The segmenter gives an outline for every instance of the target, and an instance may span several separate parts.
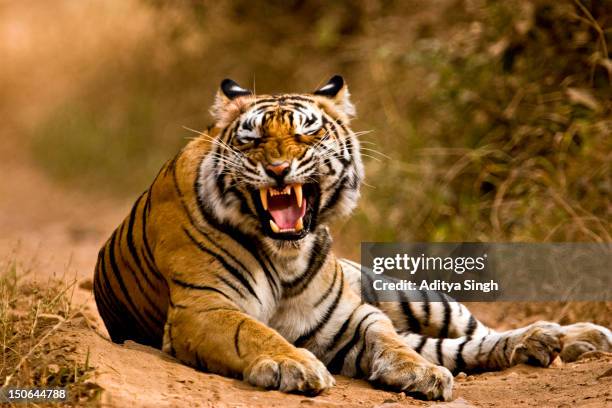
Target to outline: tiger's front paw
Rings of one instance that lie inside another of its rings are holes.
[[[374,361],[370,378],[370,381],[374,381],[398,391],[402,391],[416,398],[430,400],[441,400],[448,401],[452,399],[453,376],[447,368],[426,362],[417,361],[414,357],[406,352],[397,350],[383,352],[381,356]]]
[[[311,395],[315,395],[335,385],[335,380],[322,362],[306,349],[296,348],[293,353],[259,357],[246,368],[243,374],[245,380],[254,385],[268,389],[276,389],[286,392],[298,392]]]
[[[544,322],[538,322],[528,327],[526,332],[522,334],[518,341],[514,347],[510,356],[510,365],[514,365],[523,363],[545,367],[549,366],[561,350],[560,331],[560,326],[554,323]]]

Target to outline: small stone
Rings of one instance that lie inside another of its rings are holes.
[[[466,379],[467,378],[467,374],[464,372],[460,372],[455,376],[455,380],[458,381],[462,381]]]

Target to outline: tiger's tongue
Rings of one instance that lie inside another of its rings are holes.
[[[268,210],[276,225],[281,229],[292,229],[295,227],[296,223],[300,217],[304,216],[306,209],[306,202],[305,198],[303,199],[302,206],[298,207],[295,201],[295,197],[291,196],[272,197],[269,201],[269,206]]]

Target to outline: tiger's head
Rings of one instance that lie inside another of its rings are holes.
[[[341,76],[334,76],[323,86],[310,94],[257,95],[229,79],[223,80],[211,112],[216,122],[207,135],[212,145],[200,168],[199,182],[210,211],[220,220],[248,233],[260,236],[270,245],[277,248],[299,247],[307,236],[332,220],[349,214],[357,203],[363,172],[359,142],[348,124],[355,114],[346,84]]]

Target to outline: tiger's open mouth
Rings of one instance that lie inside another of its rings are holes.
[[[278,187],[260,188],[254,195],[263,229],[265,233],[275,239],[294,240],[301,239],[309,233],[313,225],[314,209],[318,201],[318,190],[314,184],[291,184]]]

